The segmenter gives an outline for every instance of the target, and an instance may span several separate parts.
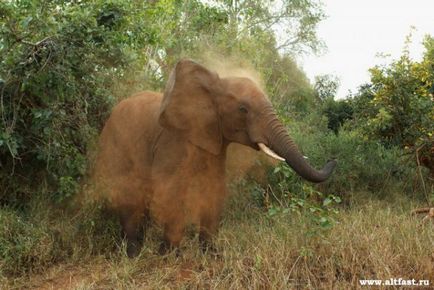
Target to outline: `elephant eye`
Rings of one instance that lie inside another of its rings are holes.
[[[241,112],[245,114],[249,112],[248,111],[246,107],[242,105],[240,105],[239,110]]]

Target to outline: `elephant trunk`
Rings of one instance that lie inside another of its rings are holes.
[[[330,161],[319,171],[312,167],[298,149],[296,145],[290,137],[286,129],[283,125],[277,118],[273,111],[271,118],[267,119],[269,120],[266,130],[267,134],[266,138],[270,149],[280,156],[285,159],[286,163],[298,174],[305,179],[312,182],[316,182],[316,183],[325,181],[332,173],[336,165],[336,161]]]

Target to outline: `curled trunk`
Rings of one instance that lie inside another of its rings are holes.
[[[303,178],[309,181],[318,183],[326,180],[332,173],[336,165],[336,161],[332,160],[327,162],[327,163],[321,170],[317,170],[310,165],[298,149],[296,145],[288,134],[282,123],[275,117],[273,117],[268,124],[268,146],[280,156],[284,158],[287,164],[298,174]]]

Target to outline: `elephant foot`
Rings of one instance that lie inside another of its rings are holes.
[[[144,238],[144,232],[143,215],[136,212],[130,213],[132,212],[121,212],[120,218],[122,233],[122,235],[126,242],[127,246],[127,257],[132,258],[137,257],[140,253],[143,244]]]
[[[127,255],[129,258],[133,258],[137,257],[140,253],[144,242],[144,230],[141,226],[136,234],[132,234],[128,235],[125,236],[127,247],[126,252],[127,250]]]
[[[167,223],[165,226],[164,231],[163,241],[160,245],[159,252],[160,255],[165,255],[174,251],[177,257],[181,256],[180,255],[180,251],[179,248],[183,237],[184,231],[184,227],[179,225],[175,222],[171,223]]]
[[[165,241],[161,242],[158,251],[158,253],[161,255],[166,255],[170,250],[170,245]]]
[[[216,247],[212,241],[208,239],[203,239],[199,238],[200,248],[201,252],[204,254],[211,256],[211,257],[216,259],[221,257],[221,254]]]
[[[168,254],[172,252],[175,252],[176,257],[179,257],[181,254],[179,247],[180,246],[175,246],[171,244],[171,243],[167,241],[163,241],[160,245],[158,252],[159,254],[163,256]]]
[[[129,258],[133,258],[137,257],[140,253],[141,247],[142,246],[137,243],[129,242],[127,242],[127,255]]]

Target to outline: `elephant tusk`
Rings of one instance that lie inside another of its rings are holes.
[[[285,159],[280,156],[273,151],[263,143],[258,143],[259,148],[266,154],[271,157],[276,159],[280,161],[285,161]]]

